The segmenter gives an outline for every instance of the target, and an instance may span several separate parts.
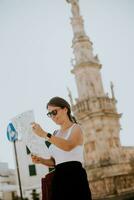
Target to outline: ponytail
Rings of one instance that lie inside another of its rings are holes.
[[[71,114],[71,110],[69,108],[67,114],[71,122],[76,123],[77,123],[77,122],[74,116],[72,115]]]
[[[70,119],[72,122],[77,124],[76,118],[74,116],[70,115]]]

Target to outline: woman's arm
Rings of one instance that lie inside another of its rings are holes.
[[[53,135],[52,136],[49,140],[49,142],[50,142],[55,145],[61,149],[65,151],[70,151],[75,147],[79,145],[82,145],[83,141],[83,136],[81,128],[79,126],[75,126],[72,130],[72,132],[70,136],[67,140]],[[46,138],[47,136],[47,132],[43,130],[40,126],[41,125],[39,125],[35,123],[33,123],[33,131],[39,136],[43,138]]]
[[[33,163],[37,164],[41,164],[45,165],[49,167],[54,167],[55,166],[55,162],[53,158],[52,157],[49,159],[45,159],[41,157],[39,157],[35,155],[31,155],[32,161]]]

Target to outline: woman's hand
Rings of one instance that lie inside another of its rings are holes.
[[[43,159],[42,158],[35,155],[31,155],[32,161],[33,163],[38,164],[43,164]]]
[[[40,125],[34,122],[35,123],[30,124],[32,125],[32,129],[36,135],[40,136],[41,137],[46,137],[45,132],[41,127]]]
[[[52,158],[46,159],[35,155],[31,155],[32,161],[33,163],[38,164],[42,164],[49,167],[54,167],[55,166],[55,162],[54,158],[50,157]]]

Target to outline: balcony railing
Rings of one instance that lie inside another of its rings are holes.
[[[76,101],[78,102],[74,105],[73,105],[72,109],[74,113],[76,116],[82,113],[88,114],[99,113],[103,113],[101,112],[106,113],[117,114],[116,105],[116,100],[108,97],[94,97],[80,101]]]

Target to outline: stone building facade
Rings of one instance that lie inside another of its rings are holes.
[[[12,200],[17,194],[16,176],[15,171],[14,169],[10,169],[8,168],[8,164],[6,163],[0,162],[0,200]]]
[[[32,163],[31,155],[30,151],[23,141],[22,138],[21,140],[17,140],[15,145],[16,145],[17,156],[19,172],[20,176],[20,182],[23,196],[24,200],[26,198],[28,198],[28,200],[32,200],[32,194],[35,190],[35,192],[39,197],[40,200],[41,198],[41,178],[45,176],[45,175],[48,171],[48,168],[42,165]],[[18,178],[17,172],[16,170],[18,190],[17,191],[18,196],[20,196],[20,192]],[[15,154],[14,152],[14,156],[15,158]],[[15,159],[16,161],[16,158]],[[16,167],[17,169],[17,166]]]
[[[134,199],[134,147],[122,147],[120,140],[120,120],[121,114],[117,112],[116,104],[117,102],[114,95],[113,85],[111,83],[111,98],[106,94],[104,90],[100,71],[102,66],[99,61],[98,56],[93,54],[93,50],[92,43],[89,38],[86,34],[84,30],[84,25],[82,17],[80,14],[80,12],[78,0],[66,0],[71,6],[72,15],[71,22],[72,27],[74,36],[73,35],[72,46],[73,50],[75,59],[73,61],[73,68],[72,72],[75,77],[78,93],[78,98],[74,104],[70,92],[69,95],[72,106],[72,109],[74,114],[79,122],[82,126],[84,133],[85,157],[85,167],[87,172],[91,190],[92,190],[93,199],[99,200],[110,199],[120,200],[127,199]]]

